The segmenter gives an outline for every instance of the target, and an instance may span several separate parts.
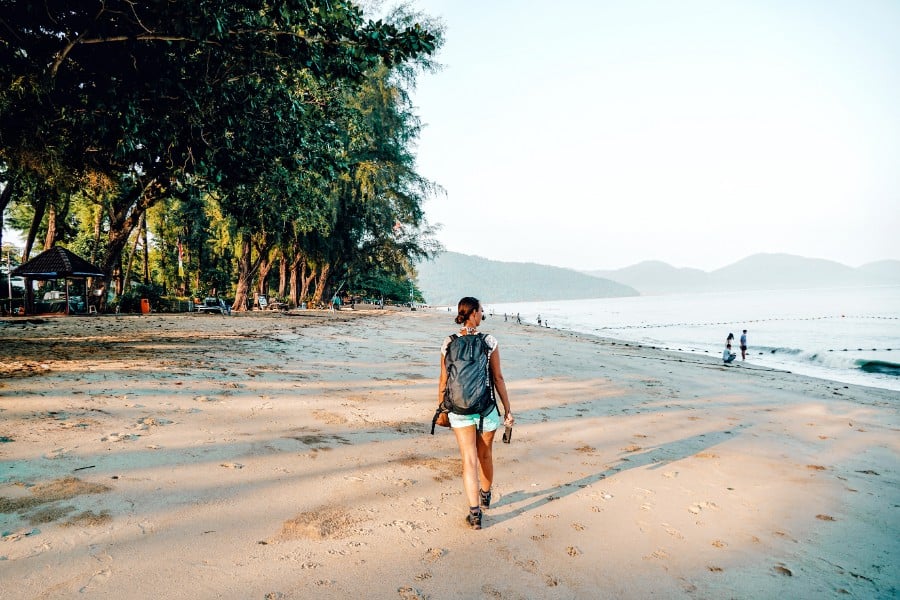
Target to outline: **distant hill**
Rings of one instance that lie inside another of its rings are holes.
[[[618,270],[589,271],[589,274],[631,286],[643,294],[654,294],[765,289],[793,289],[900,284],[900,261],[892,260],[880,261],[854,268],[832,261],[785,254],[756,254],[733,264],[711,272],[694,269],[680,269],[659,261],[648,261]]]
[[[698,269],[686,268],[677,268],[660,261],[646,261],[625,268],[613,271],[589,271],[588,274],[618,282],[637,289],[641,294],[656,294],[695,291],[713,286],[709,281],[709,273]]]
[[[629,286],[568,269],[529,263],[515,263],[494,261],[479,257],[445,251],[434,260],[418,264],[418,287],[422,291],[427,303],[434,305],[454,305],[462,296],[475,296],[487,303],[577,299],[607,297],[635,296],[639,293]]]
[[[716,286],[725,289],[768,289],[824,287],[865,284],[865,276],[855,269],[833,261],[809,258],[785,254],[757,254],[710,273],[711,277]]]
[[[868,276],[889,282],[900,283],[900,261],[894,260],[882,260],[863,265],[857,269]]]

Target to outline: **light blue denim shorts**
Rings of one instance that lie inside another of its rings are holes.
[[[480,414],[466,415],[460,415],[450,412],[448,415],[452,428],[461,428],[474,425],[477,428],[481,419]],[[499,411],[495,405],[494,411],[484,417],[483,426],[483,431],[495,431],[501,426],[502,422]]]

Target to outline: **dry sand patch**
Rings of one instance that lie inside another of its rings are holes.
[[[353,516],[348,512],[340,508],[330,507],[324,507],[311,511],[301,513],[289,520],[284,522],[279,538],[280,540],[303,539],[317,540],[338,539],[351,536],[355,531],[355,526],[364,520]]]

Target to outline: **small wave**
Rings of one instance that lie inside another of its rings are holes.
[[[861,361],[859,368],[863,371],[870,373],[875,373],[900,377],[900,364],[886,361],[871,360],[869,361]]]
[[[854,370],[859,369],[871,373],[891,374],[900,375],[899,366],[891,362],[878,360],[871,356],[862,356],[843,353],[784,347],[767,347],[758,349],[761,353],[766,354],[777,360],[786,361],[786,363],[805,363],[833,369],[843,369]]]
[[[757,350],[764,353],[773,354],[779,354],[795,356],[800,354],[804,352],[803,350],[795,348],[783,347],[758,347]]]

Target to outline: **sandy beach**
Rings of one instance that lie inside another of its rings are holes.
[[[455,329],[449,312],[347,309],[338,313],[119,316],[5,320],[0,325],[0,595],[6,598],[811,598],[894,598],[900,595],[900,417],[896,392],[846,385],[743,364],[727,368],[715,357],[694,357],[490,318],[480,328],[498,337],[516,423],[511,445],[496,443],[494,501],[481,532],[467,529],[458,450],[449,430],[428,434],[436,397],[440,341]]]

